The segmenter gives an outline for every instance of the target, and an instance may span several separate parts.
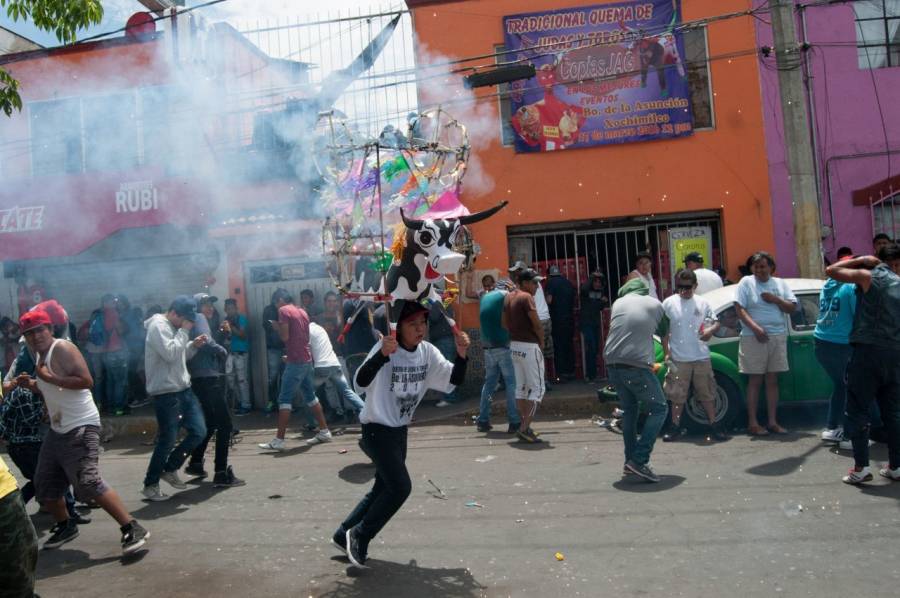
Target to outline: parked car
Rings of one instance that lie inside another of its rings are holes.
[[[788,333],[788,357],[790,370],[779,376],[780,403],[792,403],[826,400],[832,392],[832,383],[815,357],[813,334],[819,310],[819,294],[825,281],[814,279],[784,279],[798,299],[798,308],[791,316],[785,315]],[[734,307],[737,285],[729,285],[702,296],[709,301],[721,324],[715,336],[709,342],[716,385],[716,422],[727,428],[731,427],[745,407],[746,376],[740,374],[738,368],[739,335],[742,326]],[[698,429],[709,424],[704,410],[691,394],[687,402],[682,420],[688,428]],[[664,358],[661,344],[656,340],[656,360],[660,363]],[[605,388],[601,393],[605,399],[614,398],[614,393]],[[660,381],[665,375],[665,366],[659,371]]]

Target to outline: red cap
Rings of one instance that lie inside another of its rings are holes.
[[[28,331],[44,325],[51,326],[52,322],[50,316],[45,311],[33,309],[27,312],[20,317],[19,323],[21,331],[23,334]]]
[[[50,319],[53,326],[64,326],[68,324],[68,315],[64,308],[55,300],[51,299],[38,304],[32,309],[46,312]]]

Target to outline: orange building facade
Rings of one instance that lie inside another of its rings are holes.
[[[463,199],[471,211],[482,210],[502,199],[511,202],[502,213],[472,228],[479,250],[474,281],[486,272],[502,272],[512,261],[521,259],[543,270],[555,262],[574,283],[581,283],[598,267],[607,275],[611,293],[630,269],[635,253],[648,250],[655,255],[654,275],[661,296],[670,294],[671,281],[689,244],[677,242],[698,237],[700,250],[734,282],[739,278],[738,268],[753,251],[774,249],[774,244],[761,97],[753,20],[749,15],[701,23],[710,17],[752,8],[748,0],[695,0],[683,3],[680,23],[698,21],[698,27],[684,34],[683,60],[691,90],[694,125],[692,134],[663,139],[519,154],[508,142],[513,130],[502,131],[510,115],[505,104],[507,88],[494,86],[474,89],[475,104],[489,106],[496,131],[485,144],[474,144],[473,153],[491,186],[463,187]],[[526,13],[544,13],[590,6],[624,6],[595,0],[558,2],[543,0],[440,1],[408,0],[420,44],[443,62],[484,55],[490,57],[461,65],[490,67],[493,62],[510,62],[523,54],[493,54],[504,48],[504,17]],[[419,91],[423,105],[432,102],[428,80],[422,80]],[[474,305],[464,309],[466,325],[478,322]],[[546,32],[535,31],[529,39],[539,41]],[[652,72],[648,85],[655,84]]]

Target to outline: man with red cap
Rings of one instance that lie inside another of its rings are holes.
[[[20,327],[27,343],[37,356],[36,377],[24,383],[29,389],[43,394],[50,421],[50,428],[41,448],[35,478],[37,498],[50,512],[56,521],[51,536],[44,544],[44,549],[55,549],[79,536],[77,525],[69,516],[63,496],[69,485],[74,486],[76,495],[83,500],[93,500],[120,524],[123,555],[132,554],[143,546],[150,534],[128,512],[117,493],[103,481],[98,468],[100,441],[100,418],[90,391],[93,381],[85,361],[79,350],[69,341],[53,338],[51,317],[44,310],[31,310],[20,318]]]

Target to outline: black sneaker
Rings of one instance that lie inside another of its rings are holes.
[[[43,550],[50,550],[55,549],[68,542],[78,537],[79,533],[77,525],[72,519],[67,519],[66,521],[58,523],[51,528],[51,536],[43,545]]]
[[[92,519],[89,515],[83,515],[79,513],[75,512],[76,513],[70,514],[70,519],[77,525],[83,525],[91,523]]]
[[[687,434],[687,430],[683,428],[673,428],[666,432],[663,436],[662,440],[665,442],[674,442],[683,439]]]
[[[509,424],[507,432],[507,434],[516,434],[520,428],[520,424]]]
[[[627,461],[625,464],[625,469],[630,471],[634,474],[646,480],[646,481],[655,483],[660,481],[659,477],[648,464],[639,465],[633,461]]]
[[[341,525],[335,532],[332,537],[332,544],[346,554],[347,547],[346,536],[347,532]]]
[[[141,526],[136,520],[132,520],[129,524],[120,528],[122,532],[122,547],[123,555],[130,555],[145,545],[150,536],[150,532]]]
[[[365,563],[367,559],[367,542],[364,542],[359,536],[358,529],[355,527],[346,531],[345,536],[346,549],[347,555],[352,564],[361,568],[366,568]]]
[[[199,478],[206,478],[208,475],[203,466],[203,462],[199,463],[192,463],[187,466],[184,471],[186,475],[188,475]]]
[[[477,431],[480,432],[485,432],[485,433],[490,431],[494,428],[493,427],[490,423],[486,422],[478,422],[477,425]]]
[[[720,442],[728,440],[729,436],[725,433],[721,427],[717,426],[712,426],[710,433],[710,439]]]
[[[519,439],[527,443],[541,443],[542,441],[534,431],[529,427],[525,431],[519,430],[516,433]]]
[[[238,487],[246,485],[246,482],[236,477],[233,472],[232,466],[228,466],[226,470],[222,472],[217,472],[214,477],[213,483],[214,487]]]

